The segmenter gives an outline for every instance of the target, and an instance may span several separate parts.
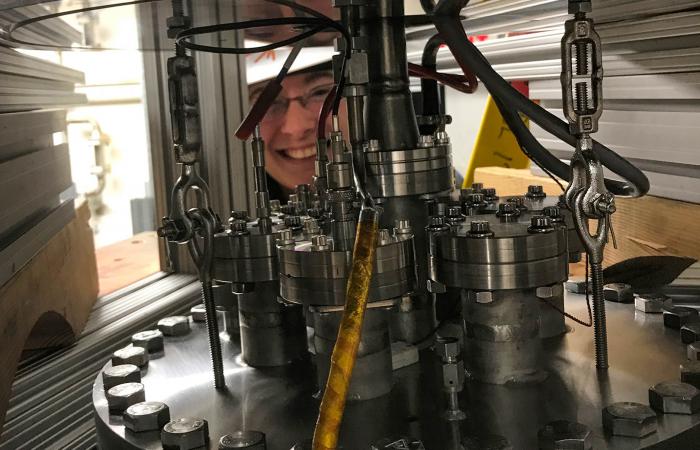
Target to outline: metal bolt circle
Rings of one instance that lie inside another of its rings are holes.
[[[111,359],[113,367],[114,366],[126,364],[131,364],[142,367],[148,364],[149,358],[146,349],[136,346],[130,345],[114,352]]]
[[[158,328],[164,335],[169,336],[181,336],[189,333],[190,329],[189,319],[185,316],[172,316],[161,319],[158,323]]]
[[[170,421],[170,415],[169,408],[165,403],[153,401],[137,403],[129,406],[123,414],[124,424],[126,428],[134,432],[150,431],[155,430],[160,430],[164,425]]]
[[[144,348],[148,352],[156,352],[163,349],[163,333],[159,330],[147,330],[133,334],[131,340],[133,346]]]
[[[649,400],[650,406],[656,410],[666,413],[687,414],[693,414],[700,409],[700,390],[689,384],[675,381],[660,382],[649,389]]]
[[[142,383],[132,382],[120,384],[109,389],[106,394],[107,401],[110,411],[119,412],[123,411],[133,404],[145,401],[145,395],[144,386]]]
[[[184,417],[175,419],[165,424],[161,432],[161,442],[165,450],[187,450],[196,448],[206,446],[209,439],[208,424],[205,419]]]
[[[238,449],[245,449],[264,450],[266,447],[266,443],[265,434],[259,431],[249,430],[238,431],[222,436],[219,441],[219,450]]]
[[[564,420],[557,420],[549,423],[538,432],[539,448],[545,450],[565,449],[578,450],[588,450],[593,448],[592,443],[592,435],[590,429],[585,425],[576,422],[572,422]]]
[[[193,322],[205,322],[206,320],[206,309],[204,304],[199,304],[194,306],[190,309],[191,316],[192,315]]]
[[[603,427],[608,432],[614,435],[636,437],[643,437],[656,431],[657,427],[657,417],[655,411],[648,406],[643,404],[631,402],[618,402],[610,405],[603,409],[602,414]]]
[[[102,374],[103,385],[105,390],[109,390],[111,388],[120,384],[132,382],[141,382],[141,374],[138,366],[131,364],[122,364],[120,365],[115,365],[105,368]]]

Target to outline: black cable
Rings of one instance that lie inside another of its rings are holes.
[[[516,111],[520,111],[558,138],[572,146],[576,146],[576,137],[570,134],[568,125],[555,116],[534,103],[515,89],[494,70],[475,46],[467,39],[463,26],[457,17],[445,16],[431,16],[437,29],[445,40],[453,54],[461,64],[473,70],[486,86],[493,97],[498,97],[500,101]],[[647,193],[649,188],[649,181],[643,173],[619,155],[598,142],[594,140],[594,149],[603,165],[626,180],[625,182],[606,179],[606,185],[613,194],[625,196],[638,197]],[[557,173],[554,167],[548,167],[552,172]],[[567,173],[566,180],[570,179],[570,174]],[[536,149],[529,148],[530,153]]]
[[[249,54],[262,52],[293,44],[309,37],[327,28],[336,28],[319,19],[313,18],[302,18],[298,17],[288,18],[284,18],[262,19],[194,27],[181,31],[176,37],[176,45],[192,50],[223,54]],[[296,35],[287,39],[266,45],[254,47],[226,47],[203,45],[188,41],[187,39],[198,35],[227,31],[232,31],[282,25],[314,26],[314,28]]]

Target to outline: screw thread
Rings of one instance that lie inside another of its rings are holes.
[[[588,85],[584,82],[579,82],[581,83],[576,83],[575,87],[576,93],[576,106],[579,113],[585,113],[588,109],[588,103],[589,105],[588,96]]]
[[[213,293],[212,283],[210,282],[202,282],[202,296],[204,301],[207,330],[209,342],[210,353],[214,375],[214,385],[216,389],[224,388],[226,384],[225,381],[223,366],[221,345],[219,337],[219,330]]]
[[[578,43],[575,45],[576,59],[576,75],[585,75],[588,73],[589,63],[589,47],[587,43]]]
[[[605,306],[603,294],[603,288],[604,284],[602,263],[591,263],[592,284],[593,294],[593,304],[592,304],[594,323],[594,337],[596,357],[596,366],[600,369],[605,369],[609,368],[608,361],[607,335]]]

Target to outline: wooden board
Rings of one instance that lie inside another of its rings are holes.
[[[160,271],[160,258],[157,235],[155,230],[138,234],[126,240],[96,249],[97,266],[99,275],[99,295],[102,296],[113,292]]]
[[[696,204],[650,196],[646,196],[638,199],[616,198],[617,211],[611,217],[618,244],[617,250],[610,244],[606,246],[604,265],[608,265],[637,256],[658,255],[687,256],[700,260],[700,205]],[[527,186],[533,184],[541,184],[548,195],[559,195],[562,191],[551,179],[534,175],[528,170],[488,167],[476,169],[475,181],[482,183],[487,187],[494,187],[500,195],[523,195],[527,190]]]
[[[0,385],[0,432],[8,405],[14,374],[24,348],[42,348],[63,345],[72,342],[82,332],[97,296],[98,284],[93,235],[88,223],[90,214],[87,205],[83,204],[77,209],[75,218],[62,230],[22,269],[0,289]]]

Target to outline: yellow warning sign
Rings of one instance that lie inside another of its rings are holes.
[[[522,169],[529,167],[529,160],[521,150],[514,135],[503,118],[493,99],[489,96],[466,173],[464,177],[462,188],[470,187],[473,182],[474,172],[477,167],[487,167],[492,166]]]

